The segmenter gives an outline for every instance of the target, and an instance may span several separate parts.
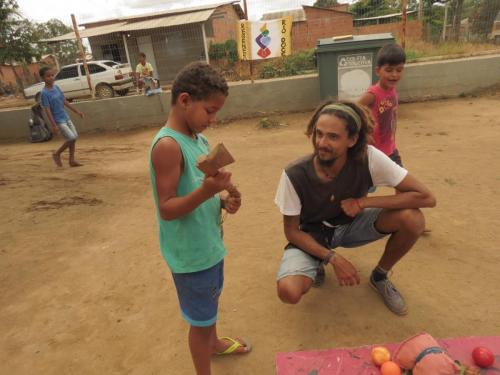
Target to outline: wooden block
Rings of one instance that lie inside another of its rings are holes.
[[[235,160],[223,144],[219,143],[212,149],[208,155],[200,156],[197,162],[197,166],[205,175],[209,176],[213,176],[217,174],[220,169],[230,164],[234,163]]]

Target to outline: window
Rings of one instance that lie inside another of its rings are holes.
[[[102,57],[102,59],[106,60],[110,60],[122,62],[120,51],[117,44],[108,44],[106,45],[101,45]]]
[[[87,63],[90,74],[93,74],[103,72],[107,70],[103,67],[96,64],[88,64]],[[81,75],[83,76],[87,75],[85,73],[85,70],[83,64],[80,66]]]
[[[210,38],[214,37],[214,33],[213,22],[210,18],[206,23],[205,21],[205,36],[208,38]]]
[[[114,61],[106,61],[104,62],[103,63],[103,64],[109,67],[113,67],[117,65],[118,65],[120,64]]]
[[[76,78],[80,75],[78,75],[77,66],[69,66],[71,67],[66,67],[61,69],[57,75],[56,74],[55,80],[58,80],[72,78]]]

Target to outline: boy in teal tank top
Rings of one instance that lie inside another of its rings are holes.
[[[221,208],[234,215],[241,207],[241,195],[236,191],[230,194],[225,192],[231,184],[231,173],[222,170],[215,177],[206,177],[196,166],[197,158],[209,152],[208,140],[200,133],[216,122],[216,114],[222,107],[228,94],[227,82],[207,63],[197,62],[185,67],[177,76],[172,87],[172,106],[166,126],[161,129],[153,139],[150,160],[150,172],[157,214],[161,252],[172,272],[183,318],[190,324],[189,345],[197,375],[210,375],[210,359],[213,354],[248,353],[252,347],[245,340],[226,337],[218,338],[216,328],[218,302],[223,286],[223,259],[226,253],[221,233]]]

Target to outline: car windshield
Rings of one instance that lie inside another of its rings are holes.
[[[112,61],[107,61],[103,62],[103,64],[109,66],[109,67],[113,67],[117,65],[119,65],[119,63]]]

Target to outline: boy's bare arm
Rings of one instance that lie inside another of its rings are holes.
[[[364,93],[358,101],[359,104],[369,107],[371,107],[374,102],[375,98],[375,96],[371,93],[368,92]]]
[[[64,101],[64,105],[73,112],[79,116],[83,119],[84,118],[84,114],[77,109],[66,99]]]
[[[215,177],[206,177],[201,186],[186,196],[178,197],[176,193],[182,170],[182,164],[183,160],[179,145],[171,138],[165,137],[158,142],[153,149],[151,157],[155,174],[155,181],[158,198],[158,205],[162,219],[167,220],[173,220],[188,214],[205,201],[227,188],[230,184],[231,173],[227,172],[219,172]]]
[[[57,132],[57,126],[50,109],[50,107],[43,107],[47,116],[48,119],[53,128],[54,131]]]

